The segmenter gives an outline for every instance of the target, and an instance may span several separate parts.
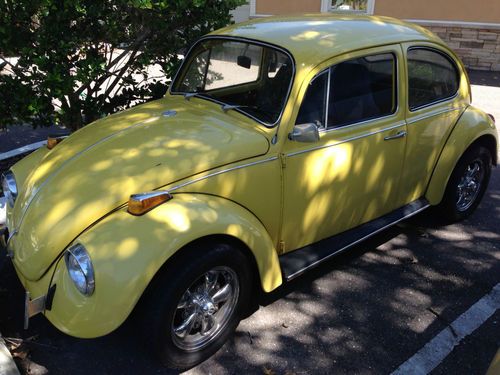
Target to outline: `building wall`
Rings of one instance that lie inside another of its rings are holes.
[[[374,14],[412,20],[436,33],[452,48],[463,61],[466,66],[471,69],[500,71],[500,0],[484,0],[478,1],[458,0],[375,0]]]
[[[478,23],[500,23],[500,0],[479,0],[475,1],[467,0],[375,0],[374,14],[390,16],[403,19],[435,20],[444,21],[462,21]]]
[[[374,15],[384,15],[412,21],[426,27],[440,36],[457,54],[468,68],[480,70],[487,70],[500,71],[500,0],[375,0],[371,3]],[[329,0],[249,0],[250,8],[250,17],[264,15],[295,13],[310,13],[328,9]]]
[[[424,22],[422,26],[427,28],[435,33],[443,39],[447,44],[462,60],[465,66],[471,69],[482,70],[500,71],[500,27],[496,28],[483,26],[467,27],[456,24],[429,24]]]
[[[250,4],[246,4],[239,7],[238,7],[231,12],[232,18],[235,23],[243,22],[248,20],[250,16]]]
[[[309,13],[320,12],[321,8],[321,0],[256,0],[255,9],[257,14],[270,14],[274,15],[278,14],[295,13]]]

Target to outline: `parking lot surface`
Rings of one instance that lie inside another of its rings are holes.
[[[495,168],[492,174],[489,189],[475,214],[462,223],[445,226],[435,219],[435,212],[429,210],[406,222],[387,230],[349,252],[333,259],[269,295],[261,296],[255,312],[241,323],[232,339],[212,358],[187,373],[194,374],[299,374],[326,373],[387,374],[395,370],[488,293],[500,282],[500,168]],[[13,347],[22,344],[13,352],[21,372],[35,374],[164,374],[168,373],[155,360],[147,347],[142,346],[132,320],[107,337],[90,340],[75,339],[60,333],[41,315],[31,320],[29,331],[22,330],[24,294],[9,261],[0,256],[0,331]],[[476,330],[461,341],[431,373],[436,374],[484,374],[500,344],[500,314],[498,310]],[[480,98],[495,111],[499,111],[500,89],[493,84],[482,86],[480,82],[473,92],[475,104],[481,107]]]

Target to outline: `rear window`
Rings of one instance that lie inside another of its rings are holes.
[[[457,93],[459,85],[459,77],[458,70],[451,58],[440,51],[422,48],[412,48],[407,52],[408,64],[408,102],[410,110],[414,110],[452,97]]]

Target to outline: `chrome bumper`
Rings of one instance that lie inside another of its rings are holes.
[[[6,225],[7,209],[7,201],[5,197],[1,195],[0,200],[0,227],[4,226]]]
[[[34,316],[45,311],[46,299],[46,295],[41,296],[32,300],[31,301],[30,294],[27,290],[25,296],[24,328],[26,330],[29,326],[29,319]]]
[[[0,248],[4,250],[8,249],[7,248],[8,236],[8,231],[6,227],[0,227]]]

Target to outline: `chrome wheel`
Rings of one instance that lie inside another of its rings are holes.
[[[480,159],[476,159],[468,165],[463,176],[461,178],[457,186],[456,195],[456,206],[457,210],[462,212],[465,211],[472,206],[480,191],[482,182],[485,174],[484,169],[484,162]]]
[[[196,351],[205,347],[211,342],[223,331],[233,314],[238,301],[239,291],[239,283],[237,275],[230,267],[220,266],[212,269],[200,277],[185,291],[177,305],[171,327],[171,334],[173,342],[178,348],[188,351]]]

